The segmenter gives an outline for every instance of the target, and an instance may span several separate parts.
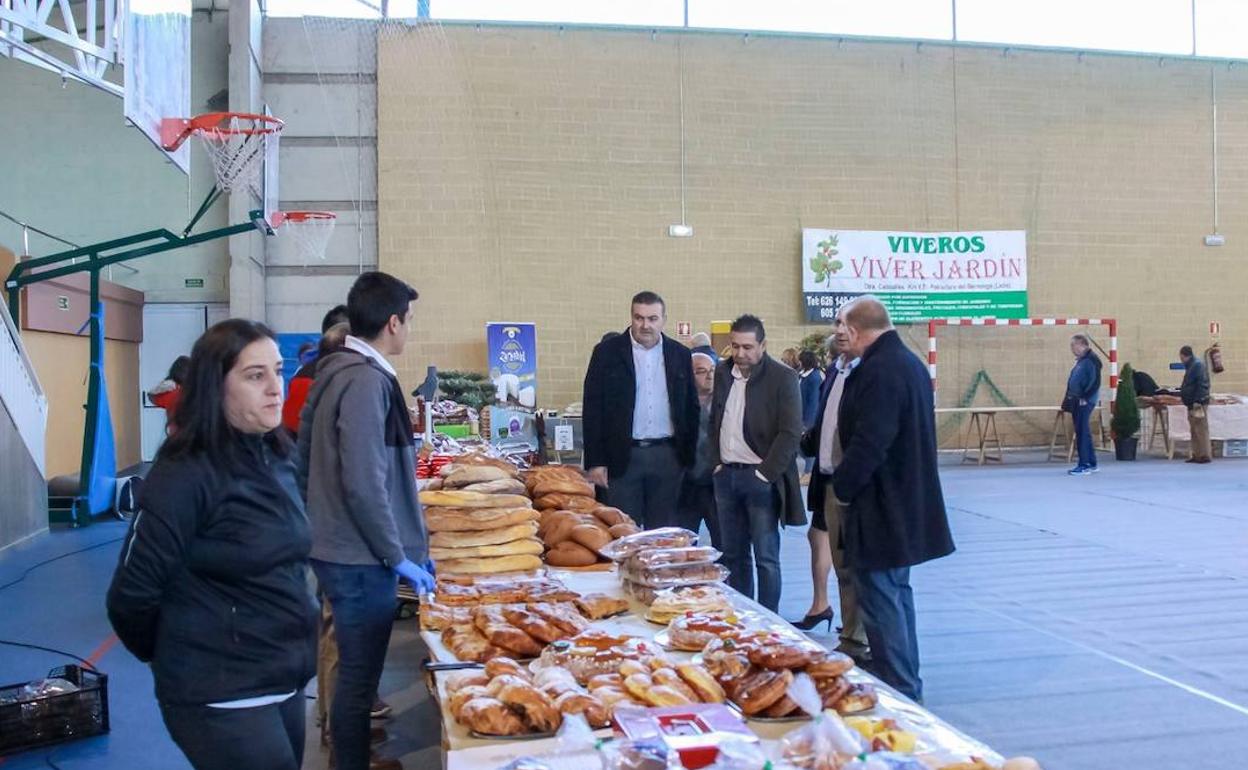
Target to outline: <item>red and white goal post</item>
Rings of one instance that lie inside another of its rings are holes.
[[[983,318],[945,318],[928,320],[928,367],[934,393],[937,388],[937,328],[943,326],[1003,326],[1014,327],[1093,326],[1102,325],[1108,327],[1109,340],[1110,399],[1111,405],[1115,401],[1118,382],[1117,320],[1110,318],[1035,318],[1013,319]]]

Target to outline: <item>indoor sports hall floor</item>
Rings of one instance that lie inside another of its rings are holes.
[[[1150,460],[1129,464],[1106,460],[1099,475],[1071,479],[1057,463],[1027,465],[1014,455],[1004,467],[960,467],[951,461],[942,474],[959,552],[914,572],[928,708],[1003,753],[1037,755],[1047,770],[1200,767],[1204,770],[1239,770],[1248,765],[1242,748],[1248,741],[1248,461],[1223,460],[1206,467]],[[91,659],[110,676],[111,735],[0,759],[0,770],[51,767],[112,770],[187,768],[161,723],[147,670],[113,641],[102,603],[125,525],[111,521],[76,531],[54,531],[0,552],[0,639],[44,645]],[[385,749],[412,770],[438,767],[438,720],[418,674],[414,620],[397,625],[381,690],[396,712]],[[781,615],[799,617],[810,599],[805,530],[784,533],[785,592]],[[68,659],[55,654],[0,645],[0,684],[37,678]],[[314,729],[309,729],[306,769],[328,767]]]

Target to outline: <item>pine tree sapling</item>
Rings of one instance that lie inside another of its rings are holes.
[[[1132,367],[1128,364],[1123,367],[1117,388],[1113,416],[1111,420],[1111,430],[1115,440],[1134,437],[1139,430],[1141,422],[1136,392],[1134,387]]]

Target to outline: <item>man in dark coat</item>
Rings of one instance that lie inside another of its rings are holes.
[[[954,550],[937,470],[937,448],[932,389],[926,366],[905,345],[893,328],[886,308],[869,294],[850,303],[841,313],[849,354],[862,360],[847,380],[838,418],[838,429],[844,453],[831,478],[831,491],[846,508],[841,533],[847,566],[852,570],[873,659],[870,669],[880,678],[914,700],[921,701],[922,695],[913,596],[909,581],[910,567],[949,554]]]
[[[1209,430],[1207,406],[1210,400],[1211,387],[1208,373],[1203,361],[1195,356],[1192,347],[1184,345],[1180,351],[1180,358],[1185,367],[1185,373],[1180,390],[1182,402],[1187,409],[1190,431],[1190,457],[1188,463],[1205,464],[1211,462],[1211,443]]]
[[[716,370],[708,439],[712,457],[715,497],[724,552],[723,562],[731,572],[728,583],[746,596],[754,597],[754,567],[758,566],[758,602],[772,611],[777,610],[781,591],[779,524],[803,526],[806,520],[795,459],[802,431],[800,396],[796,372],[770,358],[765,351],[765,329],[756,316],[744,315],[732,323],[730,337],[733,359],[720,364]]]
[[[626,332],[600,342],[594,349],[584,381],[583,396],[584,465],[592,482],[606,489],[606,502],[628,513],[643,529],[665,526],[676,523],[683,472],[693,464],[698,432],[699,404],[692,376],[691,353],[686,347],[662,334],[666,319],[665,303],[657,294],[645,290],[632,298],[630,326]]]

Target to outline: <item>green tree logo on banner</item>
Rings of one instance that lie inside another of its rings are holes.
[[[838,238],[836,234],[831,234],[828,238],[819,242],[816,246],[816,255],[809,260],[810,267],[814,274],[816,283],[830,285],[833,276],[844,267],[843,263],[835,258],[839,253],[838,248]]]

